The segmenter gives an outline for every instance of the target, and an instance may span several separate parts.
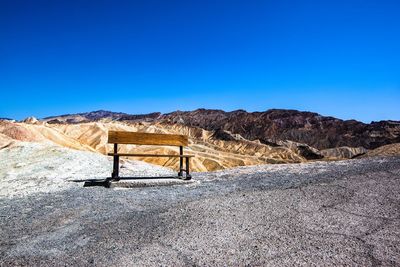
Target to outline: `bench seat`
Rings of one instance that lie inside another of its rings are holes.
[[[177,157],[184,158],[193,157],[196,155],[182,155],[174,154],[170,155],[166,154],[139,154],[121,153],[108,153],[108,156],[122,156],[139,157]]]

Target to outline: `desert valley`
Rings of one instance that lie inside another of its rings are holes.
[[[44,118],[39,120],[31,117],[19,122],[8,120],[0,120],[0,147],[11,147],[20,142],[46,142],[69,148],[106,154],[111,150],[111,145],[107,145],[107,130],[138,131],[152,133],[175,133],[188,135],[190,139],[189,153],[196,155],[192,163],[195,171],[212,171],[241,166],[275,163],[298,163],[316,160],[338,160],[381,155],[395,155],[399,153],[400,133],[400,121],[384,121],[367,124],[352,120],[346,121],[309,112],[301,112],[293,110],[273,110],[251,113],[241,110],[226,112],[219,110],[198,109],[194,111],[186,112],[179,111],[167,114],[155,113],[139,115],[101,111]],[[137,146],[129,145],[120,147],[122,152],[164,153],[171,154],[177,153],[177,148],[171,147]],[[146,162],[177,169],[178,160],[173,158],[142,158]]]

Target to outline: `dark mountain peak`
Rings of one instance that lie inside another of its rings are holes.
[[[380,121],[372,121],[371,124],[389,125],[393,125],[395,126],[400,125],[400,121],[390,120],[382,120]]]
[[[152,112],[154,113],[142,114],[134,115],[126,114],[118,118],[119,121],[153,121],[158,119],[163,115],[159,112]]]
[[[320,116],[323,117],[319,114],[314,112],[305,111],[301,111],[292,109],[270,109],[264,112],[260,112],[270,115],[271,116],[290,117],[293,116],[312,117],[316,117]]]
[[[251,113],[246,111],[247,110],[241,109],[236,109],[238,110],[234,110],[227,113],[232,114],[244,114]]]
[[[223,114],[227,113],[226,111],[218,109],[208,109],[200,108],[198,109],[197,109],[193,111],[189,111],[187,112],[192,113],[209,114],[214,114],[218,113],[219,114]]]
[[[244,110],[238,110],[227,112],[222,110],[206,109],[198,109],[193,111],[177,112],[162,115],[162,120],[174,123],[178,122],[187,126],[198,127],[208,130],[223,133],[223,131],[228,131],[233,134],[238,134],[249,140],[270,140],[274,141],[285,140],[290,140],[295,142],[302,143],[321,149],[331,148],[343,146],[373,148],[386,144],[400,142],[400,125],[392,121],[384,121],[367,124],[354,120],[349,120],[345,121],[333,117],[325,116],[313,112],[282,109],[272,109],[262,112],[248,112]]]
[[[50,123],[78,123],[103,120],[141,122],[141,121],[154,122],[175,123],[193,127],[197,127],[214,132],[228,139],[227,133],[233,136],[237,134],[249,140],[266,140],[270,143],[288,140],[308,145],[320,149],[332,148],[341,146],[375,148],[387,144],[400,142],[400,121],[380,121],[367,124],[354,120],[341,120],[333,117],[323,116],[317,113],[305,111],[282,109],[272,109],[262,112],[248,112],[241,109],[228,112],[217,109],[208,109],[201,108],[191,111],[179,111],[163,114],[158,112],[135,115],[119,112],[100,110],[72,115],[65,115],[51,118]]]
[[[105,118],[110,118],[112,119],[117,118],[121,118],[119,117],[124,116],[128,115],[127,113],[117,112],[108,111],[104,110],[96,110],[98,111],[94,111],[83,113],[82,113],[77,114],[85,117],[90,120],[97,120]]]
[[[115,112],[104,110],[99,110],[95,111],[73,114],[69,114],[57,116],[47,117],[43,120],[53,123],[76,123],[97,121],[107,119],[105,120],[120,121],[132,121],[143,120],[145,121],[157,119],[161,116],[161,112],[156,112],[147,114],[143,114],[133,115],[127,113],[119,112]]]
[[[111,118],[111,119],[120,117],[128,114],[120,112],[115,112],[104,110],[96,110],[98,111],[93,111],[74,114],[67,114],[55,116],[52,116],[43,118],[43,120],[49,121],[50,120],[62,120],[67,118],[71,121],[68,122],[78,121],[81,122],[83,117],[85,120],[90,121],[96,121],[105,118]],[[79,116],[79,120],[77,120],[78,118]]]

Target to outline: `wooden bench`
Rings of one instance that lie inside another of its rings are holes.
[[[195,155],[183,155],[183,147],[188,145],[188,136],[183,135],[167,134],[144,133],[138,132],[114,131],[108,131],[108,144],[114,144],[114,153],[108,153],[109,156],[113,156],[113,171],[110,180],[114,180],[117,181],[121,179],[136,179],[159,178],[157,177],[119,177],[119,157],[172,157],[179,158],[179,170],[177,176],[167,177],[159,177],[162,178],[178,178],[186,180],[190,180],[191,178],[189,167],[189,162],[191,157]],[[163,146],[179,146],[179,154],[168,155],[166,154],[140,154],[122,153],[118,153],[118,144],[152,145]],[[185,158],[185,168],[183,168],[183,161]],[[183,176],[183,172],[185,172],[185,176]]]

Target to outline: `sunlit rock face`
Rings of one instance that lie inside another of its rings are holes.
[[[39,122],[37,118],[33,117],[28,117],[22,121],[25,123],[30,124],[39,124]]]
[[[288,140],[309,145],[320,150],[345,146],[352,147],[363,147],[367,149],[373,149],[386,144],[395,143],[400,142],[400,122],[396,121],[386,121],[374,122],[367,124],[353,120],[349,120],[345,121],[331,117],[325,117],[316,113],[308,112],[302,112],[294,110],[281,110],[275,109],[264,112],[248,112],[241,110],[227,112],[220,110],[210,110],[200,109],[195,111],[183,112],[179,111],[163,115],[162,119],[166,121],[174,121],[179,117],[185,125],[199,127],[208,130],[225,130],[235,134],[239,134],[243,137],[249,140],[259,140],[264,143],[271,142],[275,142]]]
[[[363,155],[361,156],[364,157],[383,156],[396,156],[400,155],[400,143],[397,143],[393,144],[385,145],[369,151]]]
[[[187,112],[178,111],[168,114],[154,113],[138,115],[100,111],[51,117],[40,120],[31,117],[19,123],[0,119],[0,148],[5,147],[16,141],[39,142],[51,142],[61,146],[81,150],[92,151],[105,154],[113,149],[107,142],[107,130],[135,131],[158,133],[184,134],[190,136],[190,144],[185,151],[196,156],[192,161],[193,171],[210,171],[242,166],[272,163],[295,163],[313,160],[323,160],[348,159],[358,157],[373,149],[381,145],[399,142],[400,123],[393,121],[374,122],[370,124],[354,121],[344,121],[330,117],[324,117],[314,113],[289,110],[273,110],[251,113],[241,110],[226,112],[219,110],[198,110]],[[164,153],[171,154],[178,153],[178,147],[120,145],[120,151],[130,153]],[[137,158],[146,162],[177,169],[179,163],[177,158]],[[385,153],[381,151],[375,154]]]
[[[264,112],[248,112],[241,110],[227,112],[220,110],[198,109],[193,111],[176,111],[171,113],[163,114],[157,112],[148,114],[134,115],[100,110],[93,112],[58,116],[46,118],[44,121],[60,123],[73,123],[99,121],[108,122],[113,121],[136,122],[161,122],[167,124],[175,124],[198,128],[219,133],[227,132],[231,135],[237,135],[251,141],[259,141],[268,145],[273,145],[280,141],[291,141],[307,145],[320,150],[341,147],[363,147],[367,149],[373,149],[383,145],[400,142],[400,121],[383,121],[367,124],[354,120],[342,120],[332,117],[322,116],[316,113],[291,110],[272,109]]]
[[[272,147],[258,142],[254,142],[243,139],[239,140],[222,140],[215,138],[214,132],[208,131],[198,128],[184,126],[159,123],[148,123],[144,122],[136,123],[114,122],[92,122],[88,123],[32,125],[30,124],[20,123],[8,124],[8,128],[2,128],[2,134],[7,138],[21,141],[38,142],[44,142],[49,141],[62,146],[82,150],[95,151],[104,154],[112,150],[112,145],[107,144],[107,136],[108,130],[137,131],[152,133],[178,133],[190,136],[190,145],[185,149],[187,153],[197,155],[192,161],[192,167],[194,171],[206,171],[223,169],[238,166],[255,165],[269,163],[285,163],[304,162],[305,159],[288,148],[282,147]],[[129,153],[147,153],[174,154],[178,153],[178,147],[160,146],[149,146],[121,145],[119,151]],[[140,160],[159,165],[174,168],[178,168],[179,161],[175,158],[137,158]]]
[[[342,159],[351,159],[365,154],[368,150],[362,147],[341,147],[337,148],[333,148],[321,150],[320,152],[325,158]]]

